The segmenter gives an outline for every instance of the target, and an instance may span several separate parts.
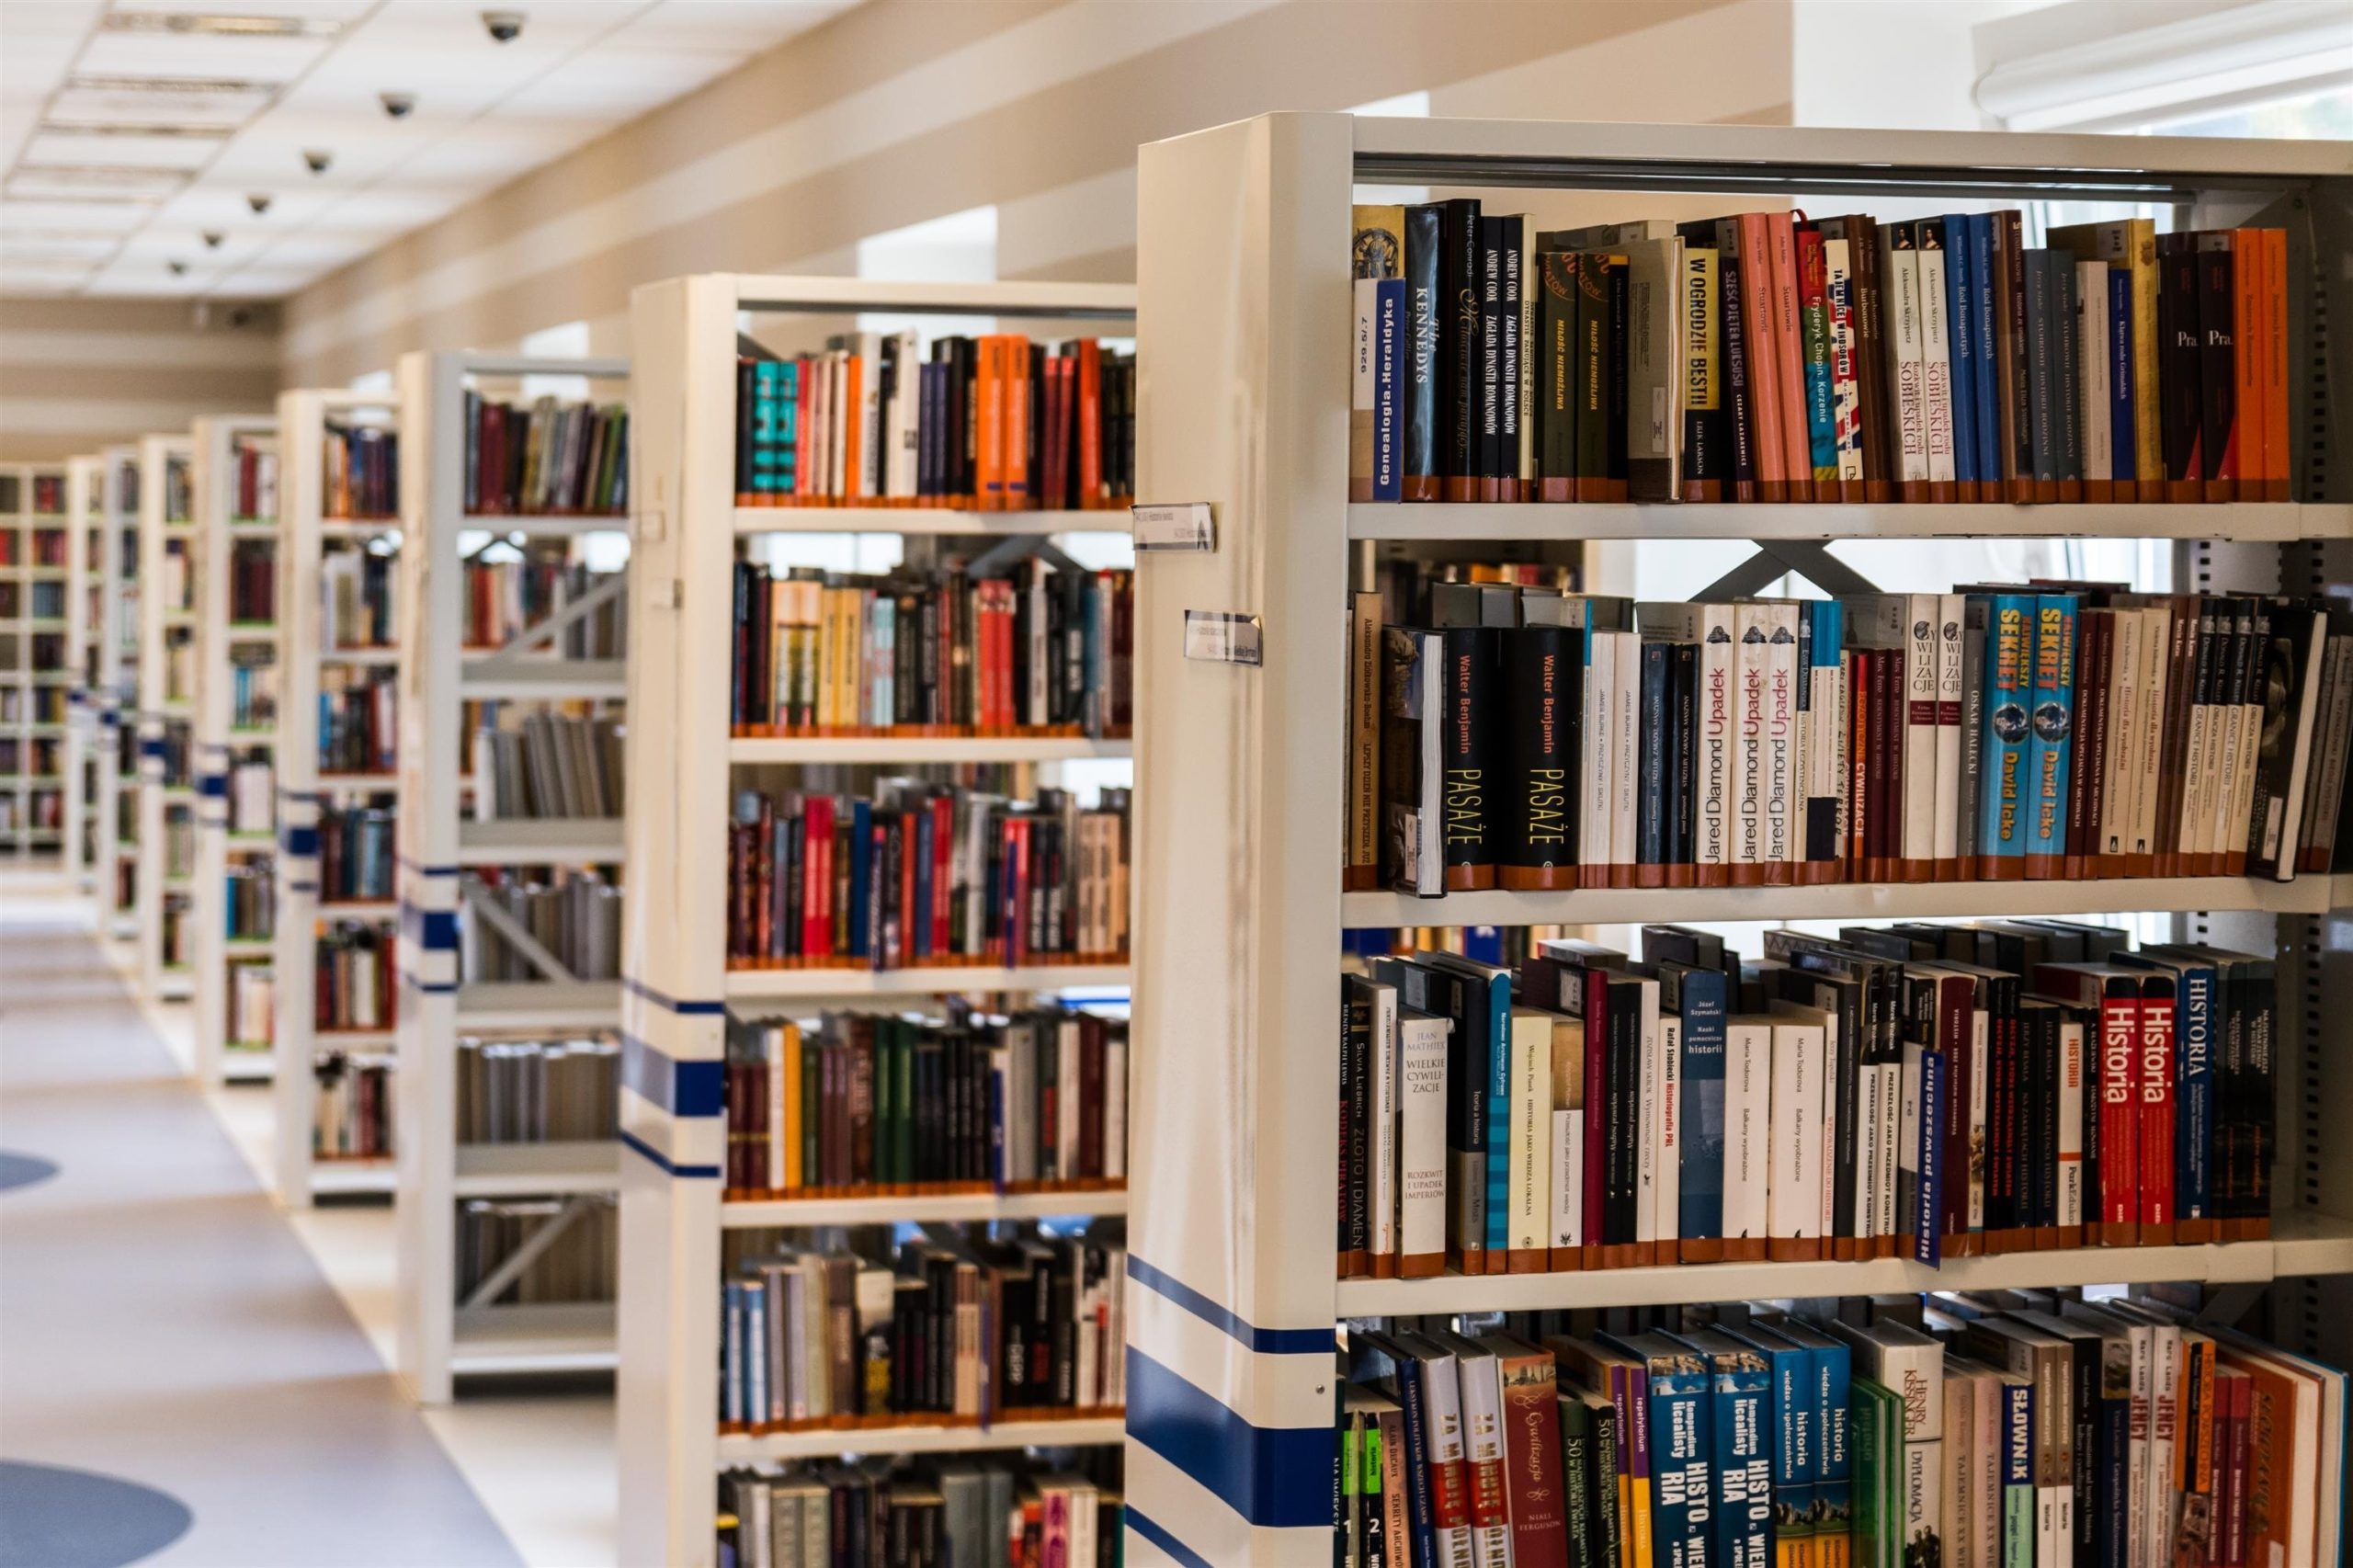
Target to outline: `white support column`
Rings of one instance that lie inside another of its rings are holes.
[[[167,769],[167,735],[176,722],[184,731],[193,710],[168,693],[168,643],[174,632],[193,632],[196,611],[166,597],[167,561],[180,554],[192,596],[199,590],[202,576],[190,519],[168,517],[172,471],[185,471],[192,458],[192,443],[186,436],[148,436],[140,442],[140,616],[138,638],[139,845],[136,937],[142,991],[152,1000],[186,1000],[192,993],[192,975],[184,968],[165,969],[164,911],[172,893],[186,899],[188,882],[170,875],[171,826],[176,819],[194,824],[194,793],[185,768],[176,777]]]

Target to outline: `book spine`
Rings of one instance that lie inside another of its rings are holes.
[[[1921,324],[1922,400],[1931,500],[1948,501],[1958,498],[1953,374],[1948,298],[1948,266],[1942,222],[1931,219],[1917,223],[1915,258]]]
[[[1839,477],[1836,382],[1833,363],[1833,314],[1824,240],[1818,231],[1810,227],[1796,232],[1800,283],[1801,335],[1810,471],[1815,486],[1835,486]],[[1835,492],[1820,498],[1835,498]]]
[[[1649,1380],[1647,1417],[1651,1467],[1650,1506],[1655,1568],[1709,1568],[1713,1530],[1710,1514],[1714,1494],[1709,1474],[1713,1457],[1708,1375],[1700,1372],[1662,1371],[1654,1362]]]
[[[2053,879],[2060,875],[2066,848],[2066,805],[2072,757],[2072,733],[2074,711],[2076,602],[2073,596],[2044,594],[2036,602],[2033,649],[2033,675],[2028,760],[2032,790],[2025,849],[2028,878]]]
[[[1677,1072],[1681,1093],[1677,1233],[1681,1260],[1688,1262],[1713,1261],[1722,1256],[1727,1127],[1727,987],[1722,973],[1695,970],[1683,973],[1678,991],[1681,1058]]]
[[[1370,500],[1391,503],[1403,499],[1404,437],[1404,406],[1406,392],[1406,359],[1405,281],[1400,278],[1377,280],[1373,350],[1373,393]]]
[[[1441,421],[1441,337],[1446,320],[1440,290],[1443,246],[1440,208],[1425,204],[1404,208],[1404,269],[1405,327],[1401,499],[1418,502],[1438,500],[1440,482],[1439,449]]]
[[[1690,244],[1684,250],[1681,304],[1684,320],[1685,369],[1682,498],[1687,502],[1708,503],[1723,501],[1729,463],[1729,437],[1726,431],[1722,354],[1719,253],[1712,247]]]

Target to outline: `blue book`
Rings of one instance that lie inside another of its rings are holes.
[[[934,908],[934,814],[929,811],[917,811],[911,849],[915,858],[914,908],[903,912],[905,950],[914,957],[930,956],[932,924],[927,913]]]
[[[1711,1371],[1711,1419],[1713,1437],[1715,1543],[1720,1568],[1772,1568],[1775,1562],[1775,1436],[1773,1429],[1773,1370],[1765,1353],[1720,1330],[1705,1329],[1672,1335],[1705,1358]]]
[[[1977,284],[1972,302],[1974,343],[1978,350],[1972,366],[1975,381],[1975,424],[1978,451],[1978,470],[1982,485],[1998,483],[2004,479],[1997,352],[1997,322],[2004,304],[1995,297],[1994,219],[1989,213],[1972,216],[1968,245],[1972,274]]]
[[[1843,606],[1836,597],[1808,601],[1800,608],[1801,648],[1798,706],[1801,711],[1814,711],[1836,694],[1842,682]],[[1805,861],[1837,863],[1845,853],[1840,839],[1845,782],[1834,774],[1817,779],[1808,760],[1801,758],[1802,788],[1793,792],[1802,804],[1800,846]],[[1824,793],[1814,792],[1817,783],[1829,786]]]
[[[1912,1260],[1933,1267],[1940,1266],[1944,1162],[1938,1134],[1947,1115],[1945,1100],[1947,1059],[1941,1050],[1909,1041],[1904,1047],[1904,1074],[1914,1082],[1911,1125],[1904,1129],[1912,1145],[1908,1154],[1914,1165],[1903,1193],[1910,1200],[1904,1218],[1912,1233]]]
[[[851,813],[849,900],[849,953],[861,959],[870,956],[873,901],[869,894],[871,856],[871,803],[862,799],[852,803]]]
[[[1980,478],[1975,362],[1981,353],[1974,298],[1984,286],[1974,269],[1975,248],[1972,238],[1975,225],[1985,221],[1967,214],[1953,214],[1944,217],[1945,240],[1946,316],[1949,333],[1955,476],[1960,483],[1973,483]]]
[[[2215,1055],[2222,1021],[2219,972],[2215,964],[2191,949],[2162,948],[2143,952],[2117,951],[2107,960],[2121,967],[2164,970],[2176,975],[2174,1203],[2177,1222],[2216,1219],[2211,1163],[2215,1131]]]
[[[722,1382],[722,1421],[731,1424],[742,1424],[745,1418],[745,1307],[744,1284],[730,1280],[723,1285],[723,1366],[727,1374]]]
[[[1764,1356],[1769,1372],[1768,1437],[1772,1453],[1772,1562],[1779,1563],[1785,1547],[1793,1563],[1815,1561],[1810,1543],[1814,1529],[1815,1478],[1819,1466],[1820,1432],[1813,1353],[1768,1325],[1753,1324],[1727,1333]]]
[[[1984,724],[1978,850],[1980,857],[2021,857],[2025,854],[2030,791],[2029,744],[2032,697],[2032,638],[2037,596],[2027,594],[1995,593],[1968,596],[1972,610],[1983,601],[1985,621]]]
[[[1846,1344],[1792,1318],[1773,1325],[1782,1336],[1808,1352],[1812,1361],[1812,1393],[1815,1413],[1813,1527],[1816,1539],[1836,1538],[1834,1542],[1816,1549],[1816,1561],[1827,1562],[1849,1561],[1847,1540],[1853,1529],[1851,1426],[1851,1350]]]
[[[1427,1444],[1421,1362],[1380,1335],[1368,1335],[1368,1342],[1390,1360],[1393,1368],[1391,1390],[1403,1412],[1410,1568],[1445,1568],[1439,1561],[1430,1488],[1430,1470]]]
[[[1662,1012],[1673,1012],[1680,1017],[1680,1141],[1677,1233],[1682,1241],[1721,1240],[1725,1138],[1725,1056],[1727,1034],[1728,981],[1722,971],[1667,962],[1659,964]]]
[[[1645,1409],[1640,1414],[1648,1433],[1653,1568],[1717,1568],[1713,1484],[1712,1373],[1706,1358],[1672,1336],[1654,1333],[1597,1335],[1601,1343],[1643,1362],[1647,1378]]]
[[[1637,861],[1643,866],[1665,866],[1666,859],[1667,790],[1672,770],[1667,742],[1672,643],[1644,640],[1642,643],[1638,694],[1641,732],[1638,772]]]
[[[2109,374],[2111,415],[2112,477],[2119,481],[2137,481],[2136,420],[2140,415],[2134,399],[2135,361],[2131,311],[2131,277],[2129,267],[2112,267],[2109,274],[2109,301],[2110,359]]]
[[[1510,1048],[1511,970],[1451,954],[1426,954],[1427,964],[1447,970],[1467,981],[1464,1028],[1458,1039],[1470,1052],[1468,1062],[1476,1072],[1471,1082],[1484,1082],[1487,1091],[1483,1146],[1485,1176],[1484,1233],[1488,1252],[1499,1258],[1508,1250],[1509,1193]]]
[[[2066,808],[2071,764],[2075,697],[2074,657],[2077,599],[2073,594],[2052,593],[2037,597],[2032,640],[2032,680],[2028,769],[2032,786],[2025,837],[2028,878],[2058,879],[2066,849]]]
[[[1403,403],[1405,383],[1405,281],[1401,278],[1381,279],[1376,284],[1374,419],[1372,499],[1377,502],[1401,500],[1404,426]]]

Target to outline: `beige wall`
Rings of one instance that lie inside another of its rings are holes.
[[[589,320],[598,350],[624,350],[628,291],[638,283],[690,271],[850,268],[859,238],[986,203],[998,207],[998,267],[1002,276],[1120,280],[1133,276],[1133,150],[1138,143],[1276,108],[1336,109],[1427,89],[1433,113],[1569,119],[1788,121],[1792,96],[1791,9],[1785,0],[875,0],[313,286],[287,301],[281,367],[288,384],[341,384],[415,347],[502,347],[554,324]]]
[[[198,415],[268,410],[278,386],[278,307],[242,304],[248,324],[232,327],[227,308],[214,307],[202,328],[187,302],[56,298],[0,298],[0,461],[48,460],[92,451],[104,445],[153,432],[185,432]]]

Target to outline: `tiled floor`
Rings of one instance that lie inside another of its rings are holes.
[[[419,1412],[389,1376],[393,1306],[392,1210],[383,1205],[281,1211],[266,1190],[270,1098],[265,1086],[201,1092],[186,1077],[188,1008],[140,1006],[79,905],[19,881],[0,883],[0,1151],[55,1164],[56,1174],[0,1191],[0,1568],[57,1561],[32,1552],[41,1486],[6,1480],[5,1460],[67,1467],[134,1483],[183,1504],[194,1519],[155,1563],[421,1565],[527,1562],[551,1568],[600,1568],[614,1562],[615,1462],[609,1389],[524,1384],[478,1391],[449,1408]],[[54,1480],[48,1488],[85,1536],[137,1512],[74,1503]]]

